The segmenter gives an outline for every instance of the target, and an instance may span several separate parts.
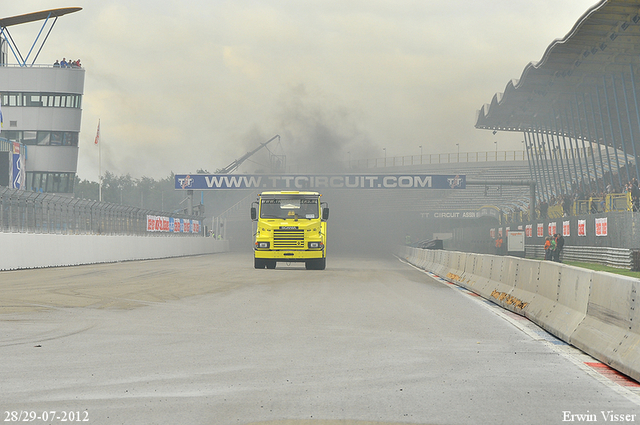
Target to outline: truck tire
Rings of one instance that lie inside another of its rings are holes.
[[[307,260],[305,263],[305,268],[308,270],[324,270],[326,267],[326,258],[321,258],[323,259],[317,259]]]
[[[259,269],[264,269],[266,265],[265,262],[265,260],[256,258],[254,258],[254,268]]]
[[[326,257],[318,260],[317,261],[317,269],[320,270],[325,270],[326,266]]]
[[[268,269],[275,269],[276,267],[276,261],[274,260],[265,260],[267,270]]]

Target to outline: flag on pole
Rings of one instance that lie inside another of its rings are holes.
[[[97,133],[96,135],[94,144],[97,145],[98,145],[100,136],[100,119],[98,125],[97,129]],[[1,113],[0,116],[1,118]]]

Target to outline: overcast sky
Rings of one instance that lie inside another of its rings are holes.
[[[313,163],[413,155],[439,153],[460,152],[490,151],[499,150],[522,150],[521,133],[497,133],[474,128],[477,111],[512,79],[518,79],[528,63],[538,61],[554,39],[563,38],[596,0],[220,0],[197,1],[171,0],[106,0],[98,1],[22,0],[2,3],[3,18],[46,9],[79,6],[84,10],[60,17],[36,63],[52,63],[61,57],[80,59],[86,70],[78,174],[82,179],[98,180],[98,149],[93,145],[97,124],[101,120],[102,168],[117,174],[163,178],[174,172],[216,171],[278,133],[282,138],[268,145],[273,153],[286,156],[288,164],[311,163],[309,171],[319,172]],[[43,21],[10,27],[11,34],[26,55]],[[264,154],[237,171],[250,172],[263,166]],[[16,63],[10,52],[9,63]]]

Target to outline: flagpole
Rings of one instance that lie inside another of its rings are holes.
[[[101,151],[100,134],[100,119],[99,119],[96,136],[94,144],[97,144],[99,148],[99,200],[101,203],[102,199],[102,182],[101,161]]]

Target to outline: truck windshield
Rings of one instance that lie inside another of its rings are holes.
[[[318,200],[305,198],[286,198],[281,199],[261,199],[260,218],[269,219],[315,219],[319,218]]]

